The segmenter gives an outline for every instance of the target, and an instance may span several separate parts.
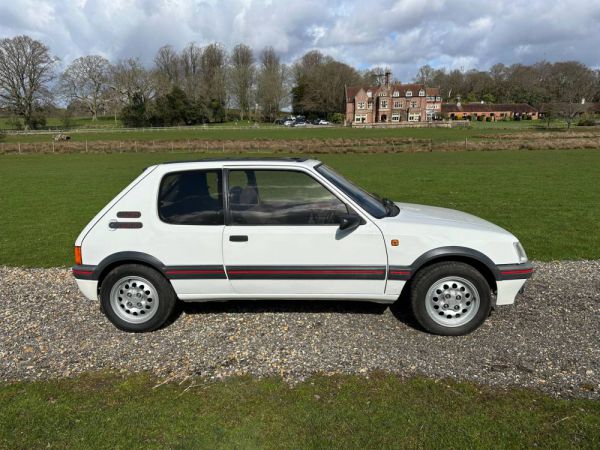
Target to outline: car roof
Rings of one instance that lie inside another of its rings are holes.
[[[237,158],[205,158],[194,160],[166,161],[157,165],[165,165],[190,165],[206,163],[212,163],[217,166],[232,165],[240,166],[257,164],[278,166],[283,165],[296,165],[312,167],[322,163],[317,160],[298,157],[284,157],[280,158],[270,157],[249,157],[241,158]]]

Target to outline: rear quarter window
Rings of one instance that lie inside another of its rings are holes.
[[[165,175],[161,181],[158,197],[158,213],[161,220],[166,223],[180,225],[224,225],[224,219],[222,184],[222,170],[195,170],[193,171],[174,172]]]

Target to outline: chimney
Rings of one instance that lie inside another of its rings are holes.
[[[389,86],[390,82],[391,73],[390,71],[386,71],[385,74],[385,86]]]

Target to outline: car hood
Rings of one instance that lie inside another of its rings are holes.
[[[476,229],[484,231],[490,231],[509,234],[506,230],[490,222],[470,214],[452,209],[414,204],[397,202],[396,204],[400,209],[399,214],[393,218],[398,222],[428,225],[438,225],[465,228]]]

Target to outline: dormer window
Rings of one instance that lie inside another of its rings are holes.
[[[441,100],[441,96],[437,96],[436,99],[437,102],[440,102]]]
[[[425,95],[425,90],[420,90],[419,92],[419,96],[422,97],[426,96]]]
[[[379,95],[380,97],[384,97],[387,96],[387,93],[384,91],[380,92]]]
[[[394,91],[393,93],[393,97],[399,97],[400,95],[399,91]]]
[[[407,90],[405,96],[408,97],[412,97],[412,92],[411,90]]]

